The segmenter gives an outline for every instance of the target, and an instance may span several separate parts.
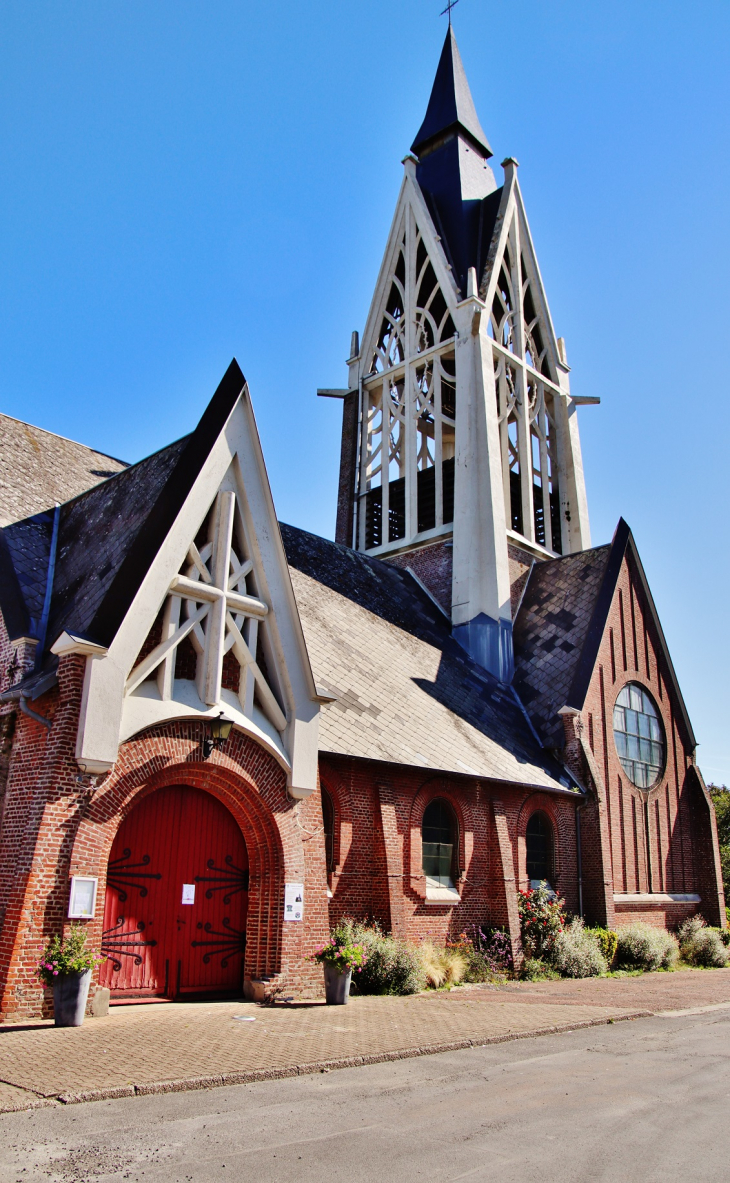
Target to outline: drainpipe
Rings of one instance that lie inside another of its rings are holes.
[[[650,827],[650,810],[648,796],[644,801],[645,840],[646,852],[646,867],[648,891],[650,895],[653,891],[653,876]]]
[[[28,698],[24,695],[19,696],[19,706],[22,713],[49,729],[52,727],[52,721],[34,710],[28,706]]]

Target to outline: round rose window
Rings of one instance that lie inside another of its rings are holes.
[[[613,714],[613,723],[616,748],[624,771],[631,782],[639,788],[651,788],[662,774],[665,761],[665,740],[663,727],[654,701],[642,686],[630,682],[621,691],[616,701]]]

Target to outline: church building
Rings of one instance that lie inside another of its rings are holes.
[[[17,1020],[42,1014],[47,1003],[34,972],[44,940],[80,922],[104,956],[94,983],[100,999],[184,998],[321,994],[321,968],[307,958],[341,916],[371,918],[402,939],[457,935],[475,924],[505,928],[517,967],[522,959],[516,892],[545,879],[586,921],[614,928],[640,919],[670,929],[697,911],[712,925],[726,925],[714,810],[696,760],[695,737],[631,530],[621,519],[610,544],[591,546],[577,409],[595,400],[572,393],[565,343],[555,332],[512,157],[496,169],[449,26],[424,120],[412,144],[367,321],[352,337],[346,387],[318,392],[342,404],[342,442],[335,542],[277,522],[247,382],[234,359],[192,433],[133,466],[0,415],[0,1018]]]

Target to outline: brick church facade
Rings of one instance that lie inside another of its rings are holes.
[[[577,417],[585,398],[571,394],[565,343],[555,335],[512,158],[499,186],[450,27],[423,124],[412,146],[367,323],[352,339],[348,386],[319,393],[342,402],[343,423],[336,542],[277,522],[247,384],[234,360],[192,434],[132,466],[6,417],[0,418],[0,1017],[36,1017],[47,1004],[33,972],[46,937],[81,922],[105,956],[94,985],[115,999],[318,993],[322,972],[306,958],[341,916],[371,917],[402,938],[456,934],[474,924],[504,927],[521,962],[516,890],[544,879],[590,922],[615,927],[640,919],[670,928],[697,911],[713,925],[726,925],[714,811],[695,758],[695,738],[634,540],[622,520],[610,544],[591,547]]]

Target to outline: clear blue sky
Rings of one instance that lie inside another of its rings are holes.
[[[343,385],[351,329],[362,329],[400,183],[403,158],[422,119],[445,31],[444,0],[341,0],[337,3],[161,0],[4,0],[0,12],[0,410],[133,462],[191,429],[234,354],[250,382],[277,509],[282,519],[326,535],[334,533],[340,404],[315,398],[316,386]],[[727,372],[729,293],[730,6],[726,0],[615,0],[612,4],[543,0],[460,0],[454,24],[478,111],[498,161],[514,154],[557,331],[566,338],[574,392],[604,400],[579,415],[594,543],[607,541],[622,514],[635,532],[699,741],[699,758],[708,779],[730,782],[728,716],[728,551]]]

